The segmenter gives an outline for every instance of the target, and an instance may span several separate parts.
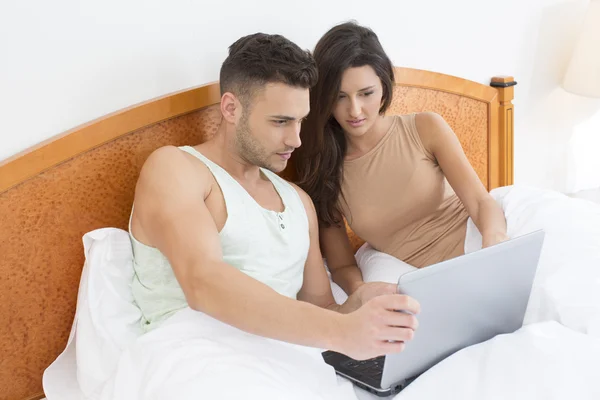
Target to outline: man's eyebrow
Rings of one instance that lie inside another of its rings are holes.
[[[283,115],[270,115],[269,118],[274,119],[281,120],[292,121],[297,120],[297,118],[289,116]],[[308,112],[306,115],[298,119],[303,119],[307,117],[308,116]]]
[[[359,90],[357,91],[359,92],[368,91],[366,90],[374,89],[375,87],[375,85],[371,85],[371,86],[366,87]],[[340,90],[340,93],[346,93],[344,92]]]
[[[290,116],[282,115],[270,115],[269,118],[273,119],[291,121],[296,120],[296,118]]]

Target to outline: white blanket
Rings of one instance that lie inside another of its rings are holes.
[[[145,399],[149,400],[168,399],[331,399],[351,399],[355,396],[352,385],[337,378],[328,365],[324,364],[318,350],[268,339],[246,333],[203,314],[185,309],[168,320],[163,326],[143,336],[121,357],[113,382],[105,388],[102,399],[121,400]]]
[[[600,399],[600,206],[583,200],[575,200],[556,193],[527,188],[509,187],[491,192],[506,212],[509,236],[517,236],[541,228],[546,229],[546,236],[524,328],[512,334],[499,336],[489,341],[460,351],[429,370],[395,397],[401,400],[440,398],[473,399]],[[136,339],[121,355],[111,376],[94,398],[117,400],[154,399],[337,399],[375,398],[336,376],[331,368],[323,363],[318,350],[284,343],[255,336],[238,330],[197,312],[187,309],[178,313],[159,328]],[[467,234],[466,250],[470,252],[480,247],[481,239],[472,223]],[[53,374],[47,374],[43,384],[56,387],[61,383],[52,381]]]
[[[531,324],[512,334],[498,336],[484,343],[464,349],[438,364],[422,375],[395,397],[399,400],[436,399],[497,399],[526,400],[540,399],[548,400],[557,399],[600,400],[600,386],[598,382],[600,375],[600,339],[571,330],[553,321]]]

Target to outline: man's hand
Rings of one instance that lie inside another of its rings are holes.
[[[353,312],[360,308],[374,298],[383,295],[387,295],[396,294],[396,285],[383,282],[374,282],[366,283],[362,282],[358,287],[347,299],[343,304],[339,305],[333,303],[326,307],[327,308],[345,314]]]
[[[388,283],[384,282],[371,282],[367,283],[364,283],[360,286],[356,290],[351,296],[357,296],[359,300],[360,306],[364,305],[370,300],[378,296],[397,293],[397,288],[395,284]]]
[[[338,345],[332,350],[337,351],[357,360],[363,360],[386,354],[401,352],[404,348],[404,342],[412,339],[418,326],[417,318],[412,314],[416,314],[421,310],[417,301],[405,295],[393,294],[391,295],[381,295],[370,300],[357,310],[349,314],[340,315],[340,326],[341,330],[338,338],[334,341]]]

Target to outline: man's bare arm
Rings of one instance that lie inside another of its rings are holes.
[[[403,346],[401,342],[392,343],[388,340],[402,341],[410,339],[417,322],[405,314],[392,312],[391,309],[406,309],[413,312],[419,310],[416,302],[402,296],[395,297],[384,304],[384,299],[359,313],[346,315],[282,296],[266,285],[250,277],[223,261],[217,227],[204,201],[209,189],[210,176],[197,173],[199,169],[183,152],[173,147],[166,147],[158,150],[150,156],[142,170],[136,191],[135,208],[136,217],[151,245],[159,249],[169,260],[190,307],[245,331],[262,336],[308,346],[332,349],[360,359],[401,350]],[[356,339],[351,336],[360,334],[363,326],[368,327],[369,332]],[[400,325],[407,328],[394,328]]]

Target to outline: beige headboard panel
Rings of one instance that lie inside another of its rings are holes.
[[[0,321],[0,399],[19,400],[42,397],[42,372],[64,348],[74,316],[79,279],[84,260],[81,238],[86,232],[108,226],[126,229],[136,179],[146,157],[155,149],[166,144],[179,145],[200,143],[215,132],[221,118],[216,105],[220,99],[218,85],[214,83],[152,100],[91,122],[58,136],[0,164]],[[456,132],[479,176],[489,189],[512,183],[512,78],[493,78],[499,87],[493,87],[438,73],[396,67],[395,99],[389,113],[403,113],[428,110],[442,114]]]

